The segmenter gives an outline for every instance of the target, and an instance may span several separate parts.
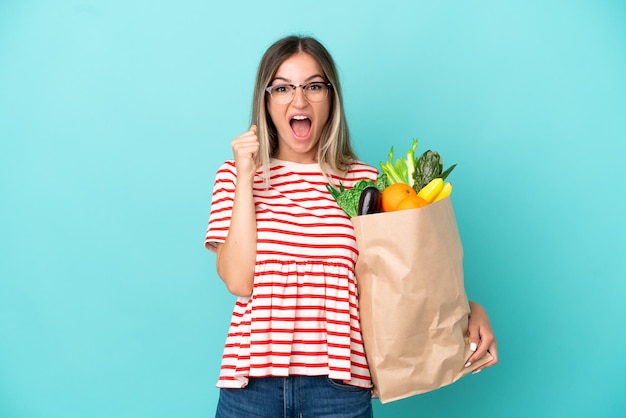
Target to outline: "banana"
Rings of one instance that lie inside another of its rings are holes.
[[[431,181],[419,191],[417,195],[429,203],[433,202],[435,199],[441,192],[444,186],[444,181],[440,178],[436,178]]]
[[[441,191],[436,197],[433,202],[434,202],[449,196],[451,193],[452,189],[452,185],[450,182],[446,182],[443,186],[442,190]]]

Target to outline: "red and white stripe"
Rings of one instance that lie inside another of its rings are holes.
[[[257,222],[257,254],[253,293],[250,297],[238,298],[234,308],[224,351],[218,387],[239,388],[246,385],[249,377],[301,375],[325,375],[357,386],[371,387],[371,380],[364,353],[359,322],[358,299],[354,267],[358,253],[352,224],[325,187],[328,182],[317,164],[302,164],[274,160],[271,165],[269,187],[257,173],[254,188]],[[231,218],[236,176],[234,161],[227,161],[217,171],[205,244],[208,249],[215,251],[216,244],[226,239]],[[358,179],[376,179],[377,172],[372,166],[356,162],[345,176],[333,175],[334,180],[350,189]]]

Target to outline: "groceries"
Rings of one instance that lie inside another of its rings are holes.
[[[339,189],[327,184],[328,189],[339,205],[350,218],[357,216],[383,212],[420,208],[449,196],[452,190],[452,183],[444,181],[456,166],[456,163],[444,171],[441,155],[429,149],[416,158],[415,153],[419,141],[414,138],[411,149],[402,157],[394,158],[394,146],[388,155],[388,160],[380,163],[381,172],[375,182],[370,180],[362,180],[358,182],[350,189],[345,189],[341,183]]]

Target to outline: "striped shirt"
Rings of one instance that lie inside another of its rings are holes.
[[[224,388],[240,388],[246,385],[249,377],[301,375],[325,375],[359,387],[371,387],[371,379],[364,352],[359,321],[358,298],[354,269],[358,253],[352,224],[325,187],[328,181],[323,175],[318,164],[302,164],[273,159],[270,165],[269,188],[258,171],[253,190],[257,220],[257,251],[252,296],[238,298],[235,304],[224,350],[220,375],[217,386]],[[209,250],[216,251],[216,244],[225,242],[231,218],[236,180],[235,161],[229,160],[219,168],[216,175],[205,245]],[[357,161],[345,175],[332,175],[334,181],[349,189],[360,179],[376,179],[377,169]]]

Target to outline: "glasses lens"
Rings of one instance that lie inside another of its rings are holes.
[[[294,88],[289,85],[277,85],[272,87],[271,92],[271,96],[273,100],[280,104],[284,104],[289,103],[292,99],[294,95]]]
[[[326,83],[320,82],[313,82],[304,86],[304,91],[307,99],[314,102],[318,102],[323,100],[326,98],[328,91],[328,87]]]

